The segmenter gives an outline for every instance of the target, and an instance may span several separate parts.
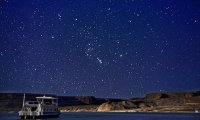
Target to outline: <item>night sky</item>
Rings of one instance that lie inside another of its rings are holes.
[[[200,4],[199,0],[0,0],[0,92],[19,92],[42,93],[51,93],[60,95],[81,96],[111,97],[118,98],[130,98],[140,96],[152,92],[158,92],[187,91],[200,90]]]

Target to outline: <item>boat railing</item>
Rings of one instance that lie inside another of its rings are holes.
[[[25,104],[32,105],[36,105],[40,103],[36,101],[35,101],[26,101]]]
[[[57,103],[45,102],[42,104],[46,105],[50,105],[57,106]]]
[[[39,115],[39,113],[35,111],[20,111],[19,114],[23,116],[35,116]]]

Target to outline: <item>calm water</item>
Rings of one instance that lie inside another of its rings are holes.
[[[165,114],[157,113],[62,113],[60,117],[61,118],[47,119],[44,120],[200,120],[200,114],[180,114],[170,113]],[[16,113],[0,113],[0,120],[19,120],[18,114]]]

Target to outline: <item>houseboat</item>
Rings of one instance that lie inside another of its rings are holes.
[[[21,118],[22,119],[29,119],[46,118],[59,117],[60,113],[60,111],[58,109],[58,99],[53,97],[42,96],[40,97],[36,97],[36,101],[25,101],[25,95],[24,93],[23,103],[21,111],[19,111],[19,115]]]

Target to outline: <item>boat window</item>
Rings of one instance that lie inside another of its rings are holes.
[[[36,102],[35,100],[34,104],[38,104],[37,100]]]
[[[36,111],[37,107],[31,107],[31,111]]]
[[[26,102],[26,104],[38,104],[38,102],[36,101],[30,101]]]
[[[57,103],[57,99],[55,99],[54,98],[53,103]]]
[[[51,105],[52,104],[52,100],[50,99],[44,99],[44,103],[48,105]]]
[[[42,103],[42,99],[38,99],[36,100],[40,103]]]

